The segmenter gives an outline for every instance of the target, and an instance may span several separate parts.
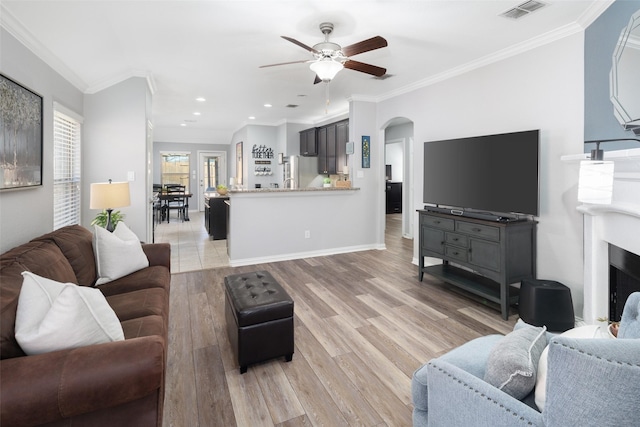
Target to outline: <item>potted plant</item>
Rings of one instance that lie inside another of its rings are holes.
[[[227,194],[228,190],[227,186],[223,184],[219,184],[216,188],[218,194],[222,196],[223,196]]]
[[[106,210],[99,212],[91,223],[92,226],[97,225],[103,228],[106,228],[108,220],[108,214]],[[111,216],[111,222],[114,229],[118,222],[122,221],[124,218],[126,216],[119,211],[112,211]]]
[[[323,187],[331,187],[331,179],[328,177],[327,177],[323,179]]]

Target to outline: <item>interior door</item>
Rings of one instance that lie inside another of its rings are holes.
[[[207,192],[215,192],[217,185],[222,184],[227,185],[226,166],[226,152],[212,151],[198,151],[199,163],[199,182],[198,203],[199,211],[204,211],[204,194]]]

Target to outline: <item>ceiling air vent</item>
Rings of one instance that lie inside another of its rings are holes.
[[[548,5],[547,4],[536,0],[531,0],[523,3],[513,8],[508,10],[500,15],[511,19],[518,19],[527,15]]]

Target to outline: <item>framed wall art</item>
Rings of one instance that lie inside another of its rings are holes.
[[[362,168],[370,168],[370,136],[362,136]]]
[[[43,134],[43,98],[25,87],[5,76],[0,73],[0,190],[19,189],[40,186],[42,185]]]

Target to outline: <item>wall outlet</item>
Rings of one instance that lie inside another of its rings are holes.
[[[305,239],[309,239],[311,237],[310,232],[310,230],[305,230],[304,234],[305,238]]]

